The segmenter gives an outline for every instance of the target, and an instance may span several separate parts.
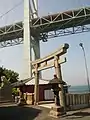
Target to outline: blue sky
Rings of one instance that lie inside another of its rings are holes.
[[[46,43],[41,42],[40,47],[41,45],[41,57],[45,56],[59,48],[61,44],[65,43],[69,43],[70,45],[70,47],[67,54],[66,55],[67,59],[67,63],[63,64],[62,67],[63,80],[65,80],[68,84],[75,85],[82,85],[87,84],[86,79],[85,69],[83,55],[81,48],[79,47],[79,43],[82,42],[83,42],[85,47],[86,53],[87,61],[89,72],[90,74],[90,53],[89,55],[90,47],[90,32],[86,32],[88,33],[76,34],[78,35],[72,35],[56,38],[51,39]],[[74,9],[86,6],[90,6],[90,1],[88,0],[39,0],[38,6],[39,4],[39,15],[42,16],[49,14],[57,13],[62,11]],[[0,49],[0,66],[2,66],[2,65],[7,68],[11,69],[19,73],[21,78],[23,71],[23,45],[19,45],[17,46],[6,48]],[[22,4],[15,9],[15,10],[9,13],[4,17],[1,19],[0,20],[0,26],[2,26],[6,24],[10,24],[17,21],[23,20],[23,2]],[[7,0],[1,0],[0,5],[0,16],[11,8],[16,4],[20,2],[22,0],[11,0],[5,1]],[[43,72],[43,77],[48,79],[52,79],[54,72],[53,68]]]

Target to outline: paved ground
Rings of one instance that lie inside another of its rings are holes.
[[[0,104],[0,120],[90,120],[90,108],[86,109],[84,109],[76,111],[72,111],[67,113],[66,116],[63,117],[58,119],[53,118],[49,116],[49,112],[50,110],[49,108],[45,108],[38,106],[28,106],[20,107],[14,104]]]

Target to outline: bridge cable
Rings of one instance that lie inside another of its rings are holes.
[[[8,13],[15,9],[15,8],[22,4],[23,0],[14,6],[15,6],[0,16],[0,20],[3,16],[7,15]],[[6,41],[5,42],[0,42],[0,48],[7,47],[6,45],[4,46],[3,43],[5,44]],[[17,37],[20,34],[20,32],[17,34]],[[14,45],[17,45],[18,43]],[[7,42],[6,44],[8,44]],[[3,47],[1,47],[2,45]],[[3,38],[3,36],[2,37]],[[19,43],[20,44],[20,43]],[[13,46],[13,45],[12,46]]]
[[[10,12],[23,3],[23,0],[17,4],[12,8],[0,16],[0,19]]]

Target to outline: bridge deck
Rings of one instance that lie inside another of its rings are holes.
[[[40,18],[40,17],[33,19],[32,18],[31,25],[31,35],[35,37],[35,36],[40,38],[38,39],[41,39],[42,33],[47,33],[49,32],[58,30],[68,28],[79,26],[81,26],[85,25],[90,24],[90,7],[85,7],[87,8],[83,8],[75,10],[68,11],[61,13],[59,13],[51,15],[45,16]],[[5,26],[0,28],[0,42],[11,40],[18,38],[23,38],[23,22],[17,22],[19,23],[15,23],[11,25]]]

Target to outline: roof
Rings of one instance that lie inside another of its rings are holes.
[[[26,79],[13,83],[12,85],[13,87],[17,87],[25,85],[35,85],[35,77],[33,77],[31,78]],[[49,84],[52,83],[52,80],[40,79],[39,80],[39,85]],[[64,81],[63,80],[63,82],[64,82]],[[64,85],[65,85],[65,84],[64,83]]]
[[[18,87],[24,85],[26,84],[24,83],[26,83],[32,79],[34,78],[26,78],[28,79],[21,80],[17,82],[10,84],[14,87]]]
[[[31,78],[26,79],[13,83],[12,85],[13,87],[17,87],[25,85],[35,85],[35,78],[33,77]],[[40,79],[39,80],[39,84],[48,84],[50,80]]]
[[[35,78],[32,78],[31,80],[25,83],[25,85],[35,85]],[[44,84],[48,84],[50,80],[40,79],[39,80],[39,85]]]

